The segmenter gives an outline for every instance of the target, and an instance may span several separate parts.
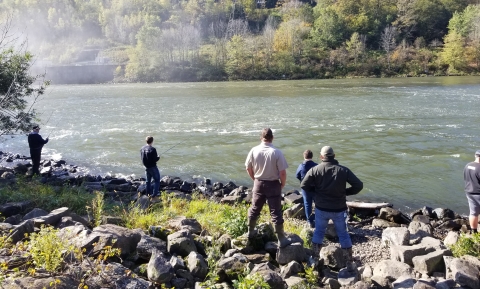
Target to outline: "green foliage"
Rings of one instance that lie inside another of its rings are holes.
[[[470,255],[475,257],[480,258],[480,233],[477,233],[472,235],[468,235],[462,234],[457,242],[452,246],[451,247],[452,252],[455,257],[460,257],[464,255]]]
[[[246,273],[243,276],[239,276],[238,280],[233,280],[233,284],[234,288],[239,289],[249,289],[253,288],[258,289],[270,289],[270,287],[268,284],[259,273],[252,274],[248,274],[248,272],[244,272]]]
[[[87,213],[85,205],[91,203],[93,196],[85,190],[83,188],[66,186],[60,187],[55,187],[40,183],[38,179],[35,178],[30,180],[24,179],[17,180],[17,183],[10,186],[0,187],[0,203],[17,202],[27,200],[32,201],[34,206],[49,211],[62,207],[67,207],[74,212],[81,215]]]
[[[35,268],[42,268],[49,272],[57,272],[61,267],[64,261],[64,256],[69,253],[73,253],[79,256],[80,252],[78,248],[70,244],[66,238],[58,235],[58,230],[48,227],[42,227],[38,233],[34,233],[30,235],[28,243],[29,250],[28,253],[33,261]]]
[[[248,228],[247,221],[247,210],[244,208],[239,209],[238,207],[232,207],[232,210],[225,210],[224,216],[225,220],[223,224],[225,227],[228,234],[234,238],[242,235],[247,232]]]
[[[96,191],[95,194],[95,198],[92,199],[91,203],[91,207],[87,206],[87,210],[88,212],[91,208],[91,213],[93,217],[94,225],[95,226],[100,226],[102,222],[102,218],[104,211],[105,207],[104,196],[103,192]]]

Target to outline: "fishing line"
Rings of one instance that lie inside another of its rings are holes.
[[[181,143],[182,142],[180,142],[176,144],[165,151],[160,154],[161,155],[162,155],[175,147]]]

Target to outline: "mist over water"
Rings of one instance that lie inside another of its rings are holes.
[[[44,121],[53,113],[50,121],[42,126],[42,137],[50,136],[51,141],[44,147],[43,158],[61,157],[69,163],[89,167],[92,174],[118,174],[142,176],[144,172],[138,152],[148,134],[155,137],[154,145],[160,153],[174,147],[163,155],[158,163],[162,175],[178,176],[187,180],[197,177],[207,177],[225,183],[231,180],[238,185],[253,186],[243,166],[249,149],[259,143],[259,132],[264,126],[274,129],[274,145],[283,151],[289,164],[286,190],[299,189],[299,182],[295,177],[296,169],[303,159],[302,153],[306,149],[314,150],[314,160],[318,161],[318,153],[323,145],[333,146],[340,163],[350,168],[364,183],[364,191],[348,199],[393,203],[395,207],[406,211],[428,206],[450,208],[462,214],[468,214],[468,206],[463,190],[463,168],[467,162],[472,161],[475,150],[480,148],[480,138],[477,132],[480,119],[477,109],[480,103],[480,77],[444,77],[440,78],[278,81],[202,83],[73,85],[52,87],[37,107]],[[28,154],[27,137],[16,137],[1,142],[1,150]]]

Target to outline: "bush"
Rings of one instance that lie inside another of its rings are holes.
[[[480,233],[477,233],[472,235],[468,235],[462,234],[457,242],[452,246],[451,247],[452,252],[455,257],[459,257],[465,255],[470,255],[475,257],[480,258]]]
[[[79,256],[80,252],[74,245],[70,245],[67,239],[57,235],[58,231],[50,227],[42,227],[40,232],[31,234],[28,242],[29,252],[35,266],[35,268],[42,268],[49,272],[57,272],[61,267],[64,261],[64,257],[66,254],[73,253]]]
[[[239,276],[239,280],[233,280],[233,282],[234,288],[239,289],[253,289],[251,288],[260,289],[270,289],[269,285],[260,274],[256,273],[254,274],[244,276],[246,277]]]

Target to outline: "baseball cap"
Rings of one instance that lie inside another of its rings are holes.
[[[320,154],[323,156],[334,156],[334,152],[332,148],[333,147],[327,146],[323,146],[320,152]]]
[[[480,150],[477,150],[475,153],[476,156],[480,156]]]
[[[33,124],[32,129],[39,129],[40,128],[38,124]]]

